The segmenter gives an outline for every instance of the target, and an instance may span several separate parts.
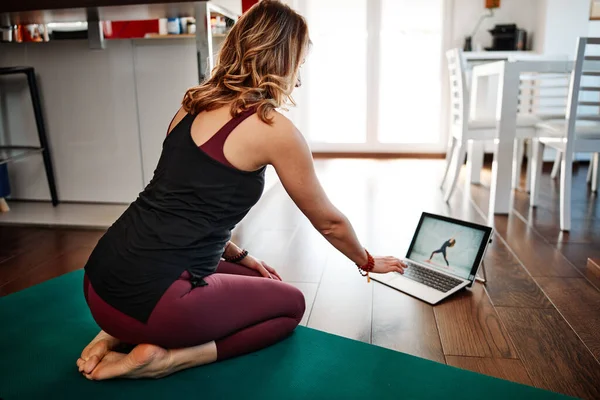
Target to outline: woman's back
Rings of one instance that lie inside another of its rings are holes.
[[[98,294],[108,303],[137,319],[145,320],[166,288],[186,269],[198,279],[213,273],[233,228],[259,199],[264,186],[264,166],[252,171],[237,169],[233,164],[246,166],[256,162],[252,152],[239,151],[248,148],[249,129],[263,123],[257,120],[254,124],[250,121],[255,109],[250,109],[231,119],[215,132],[212,128],[219,119],[218,110],[208,113],[195,115],[179,112],[175,118],[170,131],[163,144],[163,150],[152,180],[135,201],[99,242],[86,266],[86,272],[94,287],[99,287]],[[230,153],[235,155],[230,163]]]

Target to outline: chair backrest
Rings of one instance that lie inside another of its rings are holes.
[[[577,130],[584,126],[585,122],[577,124],[577,121],[589,121],[588,124],[597,125],[600,133],[600,38],[579,37],[577,41],[577,45],[575,62],[570,81],[566,118],[567,124],[567,152],[571,149],[573,139],[577,139],[578,135]]]
[[[529,73],[520,75],[520,80],[518,106],[518,113],[521,115],[531,115],[548,119],[564,119],[566,114],[567,100],[569,91],[570,73]]]
[[[450,95],[450,113],[452,125],[463,125],[465,128],[469,118],[468,114],[469,110],[469,97],[466,79],[464,58],[460,49],[454,48],[446,52],[447,61],[449,73]]]

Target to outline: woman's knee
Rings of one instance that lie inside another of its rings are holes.
[[[289,294],[288,294],[290,301],[290,317],[295,319],[299,324],[302,319],[306,308],[304,295],[299,289],[291,285],[287,285],[289,286]]]

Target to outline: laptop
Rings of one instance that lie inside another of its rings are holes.
[[[404,262],[408,265],[403,274],[396,272],[384,274],[370,273],[372,279],[434,305],[443,299],[464,288],[472,285],[489,244],[493,228],[486,226],[428,213],[423,213],[414,234]]]

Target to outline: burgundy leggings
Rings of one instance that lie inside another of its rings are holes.
[[[271,345],[290,335],[299,323],[305,310],[304,295],[296,288],[286,283],[261,277],[254,271],[242,266],[221,261],[214,274],[204,278],[208,285],[192,289],[189,272],[185,272],[170,286],[156,305],[147,322],[143,323],[117,310],[105,302],[97,295],[86,276],[84,280],[84,293],[94,319],[104,331],[128,344],[150,343],[166,348],[178,348],[189,347],[215,341],[219,361],[258,350]]]

